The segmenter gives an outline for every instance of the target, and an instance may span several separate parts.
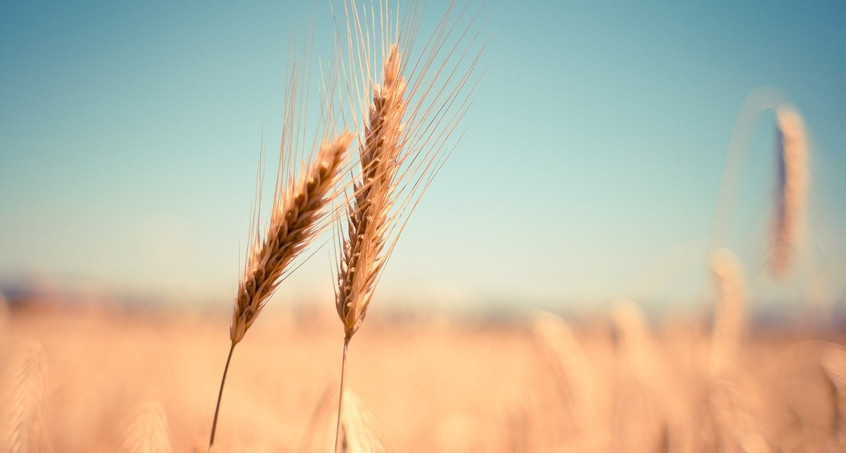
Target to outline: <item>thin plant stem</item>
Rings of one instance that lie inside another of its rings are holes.
[[[219,393],[217,400],[211,432],[209,444],[209,451],[211,451],[214,441],[219,412],[222,396],[224,386],[228,370],[235,346],[235,342],[232,342],[228,355],[225,366],[220,386]]]
[[[342,406],[344,390],[344,382],[345,368],[348,346],[351,337],[346,335],[344,342],[342,360],[340,384],[338,408],[336,427],[335,445],[333,451],[336,453],[338,452],[338,448],[340,435],[341,417]]]

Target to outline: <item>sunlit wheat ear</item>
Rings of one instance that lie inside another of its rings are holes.
[[[169,430],[165,412],[158,402],[145,404],[139,408],[126,432],[120,451],[124,453],[163,453],[172,452]]]
[[[23,347],[14,354],[7,365],[5,378],[2,383],[3,394],[0,400],[0,451],[13,453],[40,452],[51,451],[47,436],[45,417],[45,355],[40,345],[34,344]]]
[[[480,28],[477,24],[478,10],[472,11],[467,4],[462,10],[452,3],[431,33],[419,33],[422,9],[415,1],[405,4],[381,1],[364,8],[344,0],[345,23],[338,30],[338,50],[341,55],[337,85],[347,87],[339,104],[348,106],[336,116],[354,124],[359,134],[357,160],[360,168],[351,174],[351,192],[346,194],[347,224],[338,228],[346,234],[339,234],[339,261],[336,279],[336,308],[343,325],[347,341],[358,330],[366,315],[375,289],[409,216],[442,164],[458,141],[451,135],[467,109],[478,79],[476,69],[484,43],[479,42]]]
[[[804,123],[801,116],[790,106],[784,105],[776,109],[776,149],[778,169],[776,187],[775,215],[772,238],[770,268],[775,277],[782,277],[788,272],[799,241],[806,202],[808,148]]]
[[[231,343],[236,344],[242,340],[246,331],[250,328],[266,302],[281,281],[290,264],[326,224],[321,221],[327,211],[325,207],[330,203],[329,195],[335,185],[353,135],[345,132],[332,141],[323,143],[315,160],[307,171],[301,175],[299,181],[277,196],[268,228],[262,240],[254,244],[248,258],[244,273],[239,283],[230,331]]]
[[[611,312],[610,317],[616,332],[620,349],[629,364],[634,367],[633,371],[636,378],[646,381],[659,375],[663,375],[666,368],[658,350],[654,343],[647,319],[636,303],[628,299],[622,299],[617,302]]]
[[[348,221],[348,236],[344,241],[336,292],[336,308],[344,327],[346,340],[351,338],[358,329],[366,314],[377,279],[384,265],[385,242],[388,238],[389,212],[394,201],[395,177],[399,167],[397,156],[400,151],[399,142],[402,130],[402,120],[406,105],[404,98],[405,82],[399,75],[400,57],[396,46],[392,46],[384,67],[383,85],[374,87],[373,103],[369,113],[369,121],[359,151],[361,166],[360,180],[354,183],[355,191],[347,207]]]
[[[715,424],[718,446],[715,451],[734,451],[756,453],[765,453],[771,451],[762,435],[760,427],[763,417],[761,417],[763,400],[759,386],[747,376],[739,374],[729,379],[711,379],[708,397],[708,405],[709,415]]]
[[[336,434],[337,452],[343,401],[344,373],[348,344],[364,320],[376,287],[411,212],[456,143],[451,135],[469,105],[470,96],[478,80],[475,71],[483,45],[477,41],[481,29],[476,24],[477,12],[450,6],[432,33],[426,33],[421,46],[415,46],[422,10],[414,1],[404,5],[383,1],[360,9],[354,2],[344,1],[345,23],[338,26],[338,50],[341,55],[338,71],[338,86],[346,87],[341,104],[349,106],[336,116],[355,125],[359,135],[357,161],[360,167],[350,175],[352,192],[345,193],[346,225],[338,227],[339,257],[336,279],[335,304],[345,332],[341,371],[341,386]]]
[[[710,265],[716,296],[710,354],[710,370],[713,376],[719,376],[730,370],[737,361],[737,354],[745,331],[746,305],[747,294],[745,280],[738,258],[730,251],[726,249],[719,249],[711,256]]]
[[[616,411],[625,410],[626,399],[644,400],[656,407],[660,413],[661,420],[666,426],[666,440],[672,451],[686,451],[688,434],[687,418],[688,414],[687,405],[683,397],[679,381],[653,338],[647,318],[634,302],[625,298],[616,304],[611,313],[611,319],[618,337],[620,360],[618,375],[624,385],[618,398]],[[616,419],[615,424],[622,426],[630,424],[632,420]],[[628,387],[630,395],[624,394]],[[623,432],[629,432],[628,428]]]
[[[244,273],[239,283],[230,331],[231,344],[224,371],[215,411],[209,446],[213,445],[222,392],[231,358],[236,344],[242,340],[246,332],[252,325],[266,302],[288,271],[291,263],[327,224],[324,220],[332,193],[347,155],[347,150],[354,134],[343,132],[336,139],[322,143],[314,162],[302,173],[297,181],[287,185],[278,182],[269,226],[264,236],[255,240],[249,255]]]
[[[383,85],[374,87],[373,101],[363,140],[359,144],[360,178],[353,183],[354,192],[347,204],[347,236],[342,243],[342,251],[335,292],[336,308],[345,331],[340,388],[338,415],[336,430],[335,453],[342,447],[342,409],[344,398],[344,372],[347,350],[349,342],[365,317],[376,283],[385,263],[385,245],[389,232],[389,212],[394,202],[395,179],[399,166],[397,155],[401,150],[399,145],[405,102],[403,98],[406,83],[399,77],[400,59],[396,46],[392,46],[384,65]]]

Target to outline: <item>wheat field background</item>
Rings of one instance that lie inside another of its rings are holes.
[[[493,324],[438,319],[371,320],[371,327],[362,333],[348,370],[347,381],[370,415],[364,427],[378,438],[387,451],[422,452],[671,451],[843,451],[846,422],[846,353],[837,335],[821,341],[812,329],[780,330],[751,334],[740,346],[738,363],[724,376],[712,380],[708,370],[709,337],[696,320],[666,320],[638,334],[597,315],[570,328],[546,314],[543,323],[525,321]],[[6,316],[1,347],[4,451],[205,451],[209,422],[218,385],[221,356],[227,343],[225,316],[123,312],[95,309],[70,312],[15,310]],[[232,365],[215,451],[301,452],[329,450],[334,433],[334,400],[337,396],[338,333],[329,314],[272,312],[259,324]],[[32,438],[11,449],[10,430]]]
[[[846,54],[842,7],[726,6],[611,7],[553,2],[536,9],[494,1],[492,6],[434,1],[430,11],[422,3],[337,1],[309,8],[269,2],[251,8],[179,6],[0,7],[0,404],[0,452],[512,452],[846,452],[846,326],[844,322],[844,136]],[[310,13],[316,19],[306,45],[278,35],[298,27]],[[266,159],[266,143],[281,144],[278,159]]]

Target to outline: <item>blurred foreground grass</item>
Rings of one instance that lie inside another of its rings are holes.
[[[376,421],[371,427],[390,452],[651,451],[841,451],[846,445],[846,352],[833,341],[813,340],[814,331],[748,334],[728,372],[715,376],[709,369],[709,335],[704,323],[689,319],[648,327],[637,314],[629,321],[600,316],[569,326],[556,317],[490,325],[428,320],[387,321],[375,319],[356,338],[348,370],[348,388],[358,396]],[[17,310],[6,316],[0,335],[1,435],[8,446],[11,438],[28,436],[35,451],[110,452],[124,450],[140,411],[154,402],[165,419],[167,440],[174,451],[205,450],[223,360],[228,348],[228,315],[143,314],[103,310]],[[215,451],[331,451],[342,331],[330,317],[311,320],[282,312],[271,312],[256,325],[233,361],[223,402]]]

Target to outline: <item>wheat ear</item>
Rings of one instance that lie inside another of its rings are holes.
[[[477,15],[469,15],[467,7],[453,16],[455,5],[451,5],[422,49],[419,59],[411,57],[421,12],[413,2],[401,14],[398,4],[395,13],[389,12],[388,0],[381,0],[362,15],[353,1],[343,1],[346,18],[346,55],[341,60],[338,76],[346,81],[338,85],[346,86],[351,117],[361,134],[358,145],[359,172],[351,175],[353,192],[346,195],[346,233],[338,246],[341,251],[336,279],[335,305],[345,331],[342,360],[335,448],[337,453],[341,426],[345,367],[349,342],[364,320],[375,289],[409,216],[454,145],[449,137],[469,105],[469,94],[463,89],[471,80],[481,52],[471,55],[480,32],[472,33]],[[469,24],[459,26],[459,21],[469,16]],[[456,37],[456,42],[450,46],[445,43]],[[379,61],[372,61],[378,53]]]
[[[531,328],[533,336],[556,372],[556,384],[561,396],[561,405],[567,410],[572,421],[581,434],[595,434],[600,424],[600,420],[594,396],[598,393],[596,380],[583,349],[575,335],[565,321],[556,315],[546,312],[538,312],[534,318]]]
[[[348,235],[343,244],[343,253],[337,278],[336,297],[336,309],[344,327],[345,334],[343,351],[335,451],[337,452],[341,427],[345,364],[349,342],[365,317],[377,279],[385,262],[383,253],[387,236],[388,216],[393,201],[392,195],[395,177],[399,166],[397,160],[403,115],[406,105],[403,95],[405,91],[405,83],[399,76],[400,56],[394,44],[384,66],[384,85],[375,88],[364,143],[360,146],[361,180],[354,183],[355,194],[347,205],[348,223]]]
[[[662,435],[669,444],[669,451],[686,451],[685,437],[687,409],[682,396],[682,390],[664,353],[654,339],[646,316],[634,302],[624,298],[618,302],[611,313],[611,319],[619,340],[619,350],[624,368],[617,369],[618,385],[627,381],[632,382],[634,386],[622,385],[615,407],[614,431],[622,428],[621,439],[632,433],[627,431],[631,426],[631,420],[620,419],[620,409],[625,407],[630,398],[637,399],[645,396],[651,404],[655,403],[667,431]],[[642,389],[643,392],[633,393],[629,388]]]
[[[778,172],[776,183],[776,198],[774,226],[770,267],[776,277],[783,277],[790,267],[793,251],[798,241],[805,202],[807,181],[807,157],[808,151],[804,124],[800,115],[791,106],[783,105],[776,109],[776,139]]]
[[[337,283],[336,308],[344,327],[346,342],[357,331],[366,314],[372,295],[376,280],[384,263],[381,255],[384,251],[395,176],[398,169],[397,157],[402,126],[401,122],[406,103],[403,98],[405,83],[398,75],[400,56],[396,46],[392,46],[389,56],[385,62],[384,85],[375,89],[364,144],[360,147],[361,172],[362,180],[355,183],[355,194],[348,206],[348,236],[344,243]]]
[[[736,364],[738,351],[745,331],[746,305],[746,284],[739,260],[732,252],[726,249],[718,249],[711,257],[710,264],[716,295],[710,355],[710,370],[713,377],[720,377]]]
[[[45,408],[45,355],[40,344],[32,344],[22,348],[10,359],[5,384],[1,387],[6,389],[5,395],[0,400],[0,451],[17,452],[51,451],[47,436]]]
[[[330,194],[339,177],[340,171],[346,158],[349,145],[353,138],[351,133],[343,132],[333,141],[324,143],[320,148],[316,160],[306,172],[282,194],[277,193],[269,226],[263,240],[254,244],[248,259],[245,270],[239,284],[230,331],[231,344],[223,374],[214,416],[209,446],[213,445],[223,388],[235,345],[240,342],[281,280],[293,259],[310,243],[325,224],[321,220],[326,214],[326,207],[330,202]]]
[[[127,431],[120,451],[126,453],[165,453],[173,451],[171,445],[167,419],[164,410],[158,402],[144,404],[140,407]]]
[[[332,142],[323,142],[316,160],[295,186],[291,187],[277,202],[265,238],[260,244],[256,244],[251,252],[244,274],[239,284],[230,332],[230,337],[233,344],[240,342],[281,280],[282,275],[292,261],[311,241],[322,226],[321,219],[326,213],[324,207],[330,202],[329,195],[338,178],[340,169],[346,157],[348,147],[353,138],[351,133],[344,132]]]
[[[345,1],[347,46],[339,68],[339,85],[346,86],[351,119],[361,134],[358,141],[358,172],[351,175],[353,192],[346,196],[347,217],[345,238],[340,243],[341,256],[336,277],[336,309],[343,324],[347,342],[353,336],[365,318],[375,288],[409,215],[456,143],[449,138],[469,105],[470,95],[475,88],[475,70],[483,48],[477,48],[480,31],[475,25],[480,11],[471,12],[468,5],[458,12],[452,3],[423,47],[414,52],[421,11],[414,1],[401,12],[399,6],[391,13],[387,0],[382,0],[362,14],[353,1]],[[372,61],[376,54],[381,55],[378,61]]]

